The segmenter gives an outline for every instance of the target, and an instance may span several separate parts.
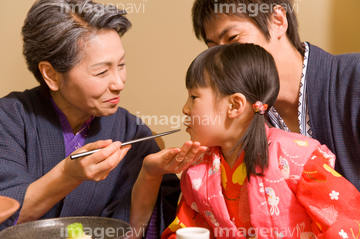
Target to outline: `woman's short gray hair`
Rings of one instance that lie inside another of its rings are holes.
[[[102,30],[115,29],[121,37],[131,26],[130,21],[125,17],[126,11],[120,10],[113,4],[106,5],[95,3],[90,0],[37,0],[29,11],[22,30],[23,40],[23,53],[26,59],[28,68],[34,75],[37,80],[43,87],[48,88],[38,68],[40,61],[48,61],[56,71],[63,73],[67,72],[79,63],[83,57],[82,44]]]

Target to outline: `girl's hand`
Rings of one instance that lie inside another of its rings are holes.
[[[143,164],[143,168],[147,173],[148,175],[161,176],[165,174],[174,173],[176,174],[181,172],[184,170],[196,159],[204,152],[206,151],[207,147],[201,146],[199,142],[186,141],[181,148],[175,148],[165,149],[157,153],[149,155],[145,158]]]
[[[108,140],[104,141],[99,141],[92,143],[88,144],[77,150],[73,153],[80,153],[86,151],[102,148],[101,150],[93,154],[80,158],[72,160],[68,156],[64,161],[62,169],[63,175],[80,183],[84,181],[100,181],[105,179],[109,174],[119,163],[124,157],[127,153],[131,146],[121,147],[121,142],[112,142],[112,140]]]

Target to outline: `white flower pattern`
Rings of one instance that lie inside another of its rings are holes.
[[[341,230],[339,233],[340,236],[342,236],[342,238],[347,239],[348,237],[347,233],[342,229]]]
[[[261,193],[265,192],[264,183],[260,183],[259,185],[260,187],[260,191]]]
[[[337,192],[333,190],[329,195],[331,200],[338,200],[339,198],[339,192]]]

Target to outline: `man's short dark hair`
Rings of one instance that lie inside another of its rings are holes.
[[[289,39],[298,51],[303,55],[304,53],[304,47],[300,40],[298,29],[298,22],[294,10],[293,0],[195,0],[192,10],[193,27],[195,32],[196,37],[200,40],[206,40],[206,36],[204,26],[205,22],[215,17],[219,14],[233,15],[252,19],[257,26],[268,40],[270,40],[269,25],[269,21],[273,13],[274,8],[278,5],[283,7],[285,10],[288,23],[287,35]],[[259,9],[267,9],[266,11],[262,11]],[[257,12],[251,11],[257,9]],[[251,8],[256,6],[257,8]]]

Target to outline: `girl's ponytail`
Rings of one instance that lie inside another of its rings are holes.
[[[279,78],[274,59],[265,49],[258,45],[250,44],[233,43],[229,45],[221,45],[210,48],[199,55],[193,62],[188,70],[186,78],[186,87],[189,89],[199,87],[206,87],[210,86],[219,98],[237,93],[242,93],[253,106],[255,113],[246,131],[232,152],[238,151],[239,148],[245,151],[244,161],[247,169],[247,177],[250,178],[251,174],[257,175],[261,175],[266,167],[268,167],[268,145],[265,126],[265,115],[268,109],[274,105],[280,88]],[[205,72],[208,77],[205,78]]]
[[[246,166],[247,172],[247,177],[249,181],[251,174],[259,176],[263,174],[263,170],[268,167],[268,142],[265,127],[265,118],[264,114],[267,109],[267,104],[263,104],[258,100],[253,106],[255,114],[247,130],[243,136],[240,142],[245,152],[244,162]]]

